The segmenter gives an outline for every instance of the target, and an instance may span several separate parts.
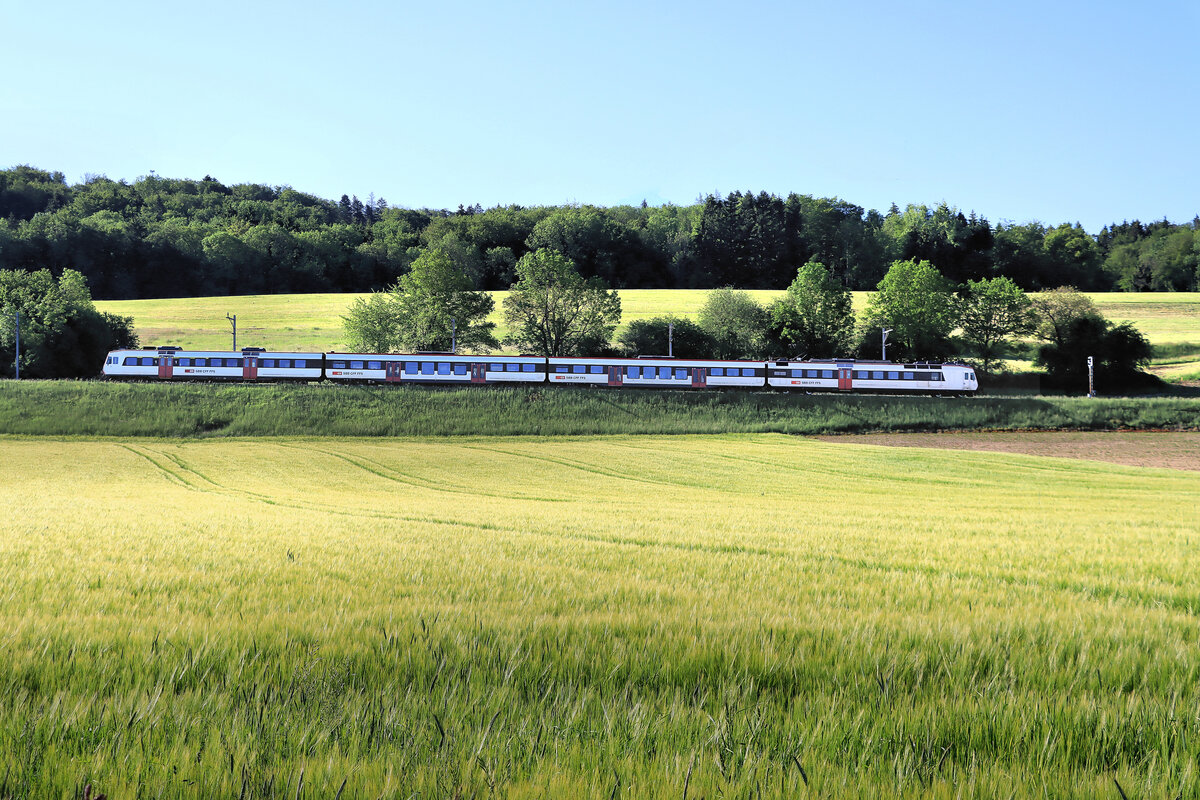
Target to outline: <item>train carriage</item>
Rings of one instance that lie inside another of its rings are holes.
[[[516,356],[459,355],[447,353],[382,354],[341,353],[326,353],[326,377],[332,381],[361,382],[456,384],[522,383],[545,382],[545,359],[540,357]]]
[[[323,357],[322,353],[270,351],[259,348],[245,348],[240,351],[218,351],[186,350],[176,347],[160,347],[151,349],[110,351],[101,373],[108,378],[179,380],[233,380],[237,381],[320,380],[323,375]]]
[[[914,393],[950,393],[973,392],[979,388],[973,368],[960,364],[926,363],[902,363],[875,361],[834,360],[818,361],[780,361],[768,362],[767,385],[774,388],[801,389],[808,391],[863,391]]]
[[[576,384],[600,386],[670,389],[735,387],[760,388],[764,386],[766,363],[761,361],[725,361],[665,358],[661,357],[626,358],[576,357],[552,357],[547,360],[547,381],[554,384]]]

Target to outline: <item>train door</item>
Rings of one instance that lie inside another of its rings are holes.
[[[471,368],[471,383],[476,384],[481,384],[486,383],[486,377],[487,363],[472,363]]]
[[[838,367],[838,390],[852,390],[852,368]]]
[[[618,366],[608,366],[608,386],[613,387],[618,387],[623,386],[622,367]]]
[[[385,361],[385,382],[399,382],[402,378],[402,368],[403,362],[399,361]]]
[[[243,361],[243,380],[256,380],[258,367],[258,355],[244,354]]]
[[[174,354],[170,353],[159,353],[158,378],[169,379],[173,377]]]
[[[692,368],[692,388],[706,388],[706,368],[700,367]]]

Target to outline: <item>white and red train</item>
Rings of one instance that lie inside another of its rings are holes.
[[[340,382],[448,384],[518,384],[541,383],[663,389],[715,388],[770,388],[809,391],[956,394],[976,392],[979,386],[973,367],[951,363],[902,363],[840,359],[818,360],[700,360],[652,357],[632,358],[461,355],[445,353],[388,354],[279,352],[253,348],[236,351],[195,351],[172,347],[110,351],[103,368],[105,378],[154,380],[299,381],[326,380]]]

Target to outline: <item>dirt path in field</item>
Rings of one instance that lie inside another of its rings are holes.
[[[811,437],[822,441],[890,446],[1002,452],[1093,460],[1127,465],[1200,471],[1200,432],[1008,432],[978,433],[964,432],[842,435]]]

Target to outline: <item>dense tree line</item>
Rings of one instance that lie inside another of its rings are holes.
[[[129,182],[94,176],[69,186],[62,173],[20,166],[0,172],[0,268],[81,272],[96,297],[117,298],[329,291],[363,291],[392,286],[424,252],[439,251],[467,276],[474,290],[506,289],[516,281],[519,260],[541,249],[556,251],[571,260],[585,279],[597,278],[614,288],[788,287],[799,267],[813,260],[825,264],[846,288],[873,289],[895,260],[927,261],[955,285],[1004,276],[1026,291],[1070,285],[1086,290],[1196,290],[1200,257],[1200,217],[1187,224],[1126,222],[1109,225],[1093,236],[1077,224],[996,224],[946,205],[892,207],[884,214],[835,198],[743,192],[708,197],[691,206],[539,207],[461,205],[455,210],[391,208],[383,198],[346,196],[334,202],[285,187],[226,185],[207,175],[202,180],[170,179],[152,175]]]

